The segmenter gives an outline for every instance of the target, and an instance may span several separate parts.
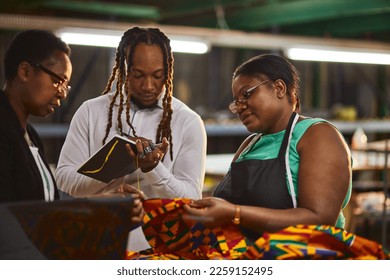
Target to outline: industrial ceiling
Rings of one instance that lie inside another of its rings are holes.
[[[349,39],[390,43],[390,0],[214,0],[161,0],[157,1],[145,0],[135,0],[131,1],[119,0],[102,0],[98,1],[88,0],[1,0],[0,14],[51,17],[58,19],[72,19],[97,20],[112,23],[156,24],[161,25],[183,26],[221,30],[232,30],[273,34],[324,38]]]

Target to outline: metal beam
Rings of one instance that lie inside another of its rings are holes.
[[[94,1],[92,2],[70,1],[55,1],[47,1],[42,4],[42,7],[63,10],[78,12],[84,12],[89,13],[119,16],[135,18],[147,19],[152,20],[160,20],[160,15],[159,10],[155,7],[149,6],[128,4],[120,3],[122,4],[103,2],[98,2]]]
[[[219,5],[225,9],[238,9],[247,8],[253,5],[258,5],[258,0],[243,0],[239,1],[235,0],[220,0],[218,1],[181,1],[173,8],[171,7],[168,9],[161,10],[161,20],[168,20],[166,21],[172,20],[176,18],[189,16],[194,15],[201,13],[208,13],[212,14],[215,19],[215,6]]]
[[[302,45],[300,46],[309,45],[349,48],[355,48],[387,52],[390,52],[390,44],[381,42],[366,40],[354,40],[334,39],[321,37],[317,38],[298,36],[287,36],[255,32],[252,33],[234,30],[223,30],[191,27],[163,25],[153,24],[153,26],[161,29],[168,37],[175,36],[184,36],[195,37],[208,41],[212,46],[229,47],[235,47],[253,49],[280,50],[291,46]],[[13,30],[33,28],[42,29],[49,29],[55,31],[66,27],[75,28],[100,29],[114,33],[122,34],[130,25],[137,25],[143,27],[150,27],[150,25],[143,25],[126,22],[127,23],[100,21],[70,18],[48,17],[24,15],[23,17],[16,17],[12,14],[0,14],[0,29]]]
[[[321,36],[325,34],[330,34],[333,36],[340,37],[349,36],[347,37],[359,36],[363,33],[374,33],[389,32],[390,20],[390,12],[389,14],[373,15],[371,16],[336,19],[331,21],[326,21],[318,22],[312,25],[305,24],[293,25],[283,27],[283,33],[295,34],[299,34],[305,36]]]
[[[371,0],[367,1],[355,0],[302,0],[300,1],[290,1],[286,2],[274,1],[268,4],[247,9],[241,9],[235,12],[234,11],[226,15],[226,19],[229,25],[237,29],[259,30],[273,26],[279,26],[303,23],[308,23],[323,20],[331,20],[342,17],[355,16],[364,16],[382,13],[386,12],[390,12],[390,0]]]

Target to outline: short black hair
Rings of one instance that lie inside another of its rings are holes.
[[[233,76],[233,80],[240,75],[257,77],[261,75],[265,75],[268,79],[274,82],[279,79],[283,80],[287,87],[287,94],[289,98],[290,103],[296,102],[296,110],[299,111],[300,109],[300,86],[299,88],[300,78],[299,73],[292,63],[283,57],[277,55],[269,54],[264,54],[253,57],[245,62],[238,66],[234,72]]]
[[[59,38],[53,33],[49,31],[36,29],[31,29],[17,33],[8,47],[4,57],[4,70],[5,80],[11,80],[16,76],[18,67],[22,61],[39,63],[52,55],[56,51],[61,51],[70,56],[71,51],[68,45]]]

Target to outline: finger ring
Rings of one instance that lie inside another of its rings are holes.
[[[144,153],[147,154],[151,153],[152,151],[152,149],[148,146],[144,148]]]
[[[145,158],[145,153],[143,152],[138,154],[138,158],[142,159]]]
[[[156,144],[153,142],[151,141],[150,140],[149,145],[152,151],[153,150],[156,148]]]

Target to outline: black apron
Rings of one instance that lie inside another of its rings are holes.
[[[290,118],[277,158],[274,159],[260,160],[251,159],[232,163],[230,171],[226,175],[217,187],[213,196],[222,198],[234,204],[256,206],[275,209],[286,209],[294,207],[291,195],[289,194],[286,179],[286,167],[285,158],[286,150],[289,144],[289,136],[296,113],[294,112]],[[241,227],[241,229],[247,238],[253,241],[260,237],[261,233],[252,231]]]

